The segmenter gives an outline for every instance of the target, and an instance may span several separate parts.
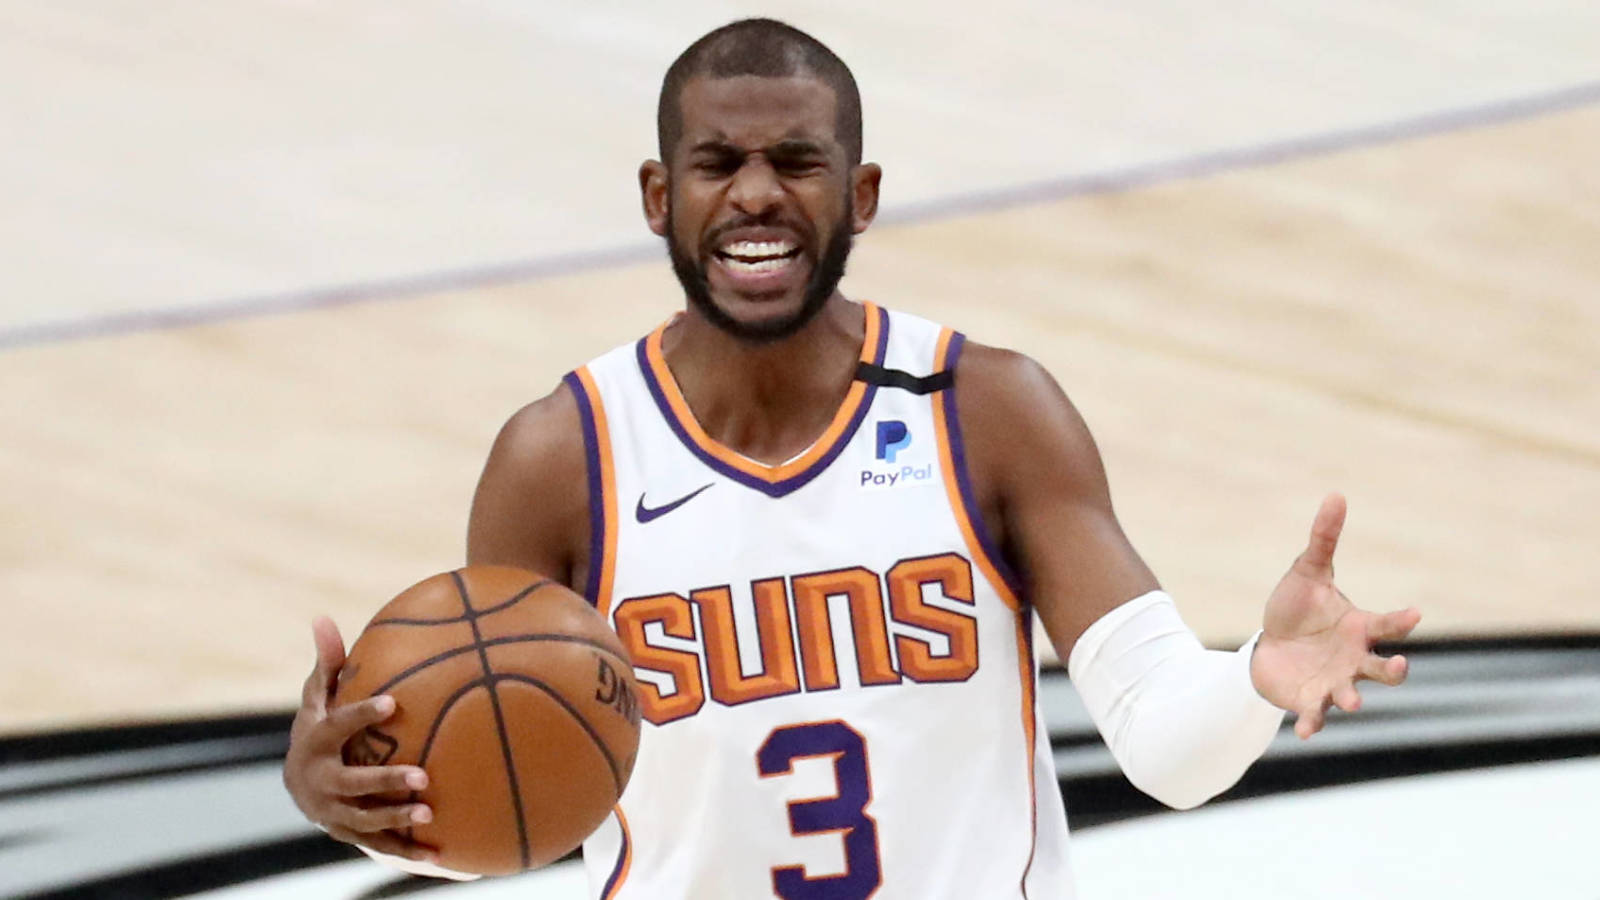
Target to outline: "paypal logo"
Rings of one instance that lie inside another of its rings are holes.
[[[904,421],[887,419],[876,422],[875,441],[875,455],[878,462],[861,470],[859,486],[865,490],[934,485],[938,483],[934,462],[930,460],[919,462],[917,457],[931,454],[931,449],[921,454],[905,450],[913,443],[911,432]]]
[[[911,444],[911,435],[904,422],[899,420],[882,420],[877,423],[876,436],[876,458],[891,463],[895,462],[898,452]]]

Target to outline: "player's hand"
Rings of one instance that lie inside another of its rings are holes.
[[[336,625],[327,617],[317,617],[312,626],[317,655],[316,665],[305,683],[300,707],[293,723],[283,777],[289,793],[304,814],[338,840],[366,846],[379,852],[437,864],[434,849],[406,840],[397,830],[431,821],[432,812],[425,804],[393,801],[382,796],[426,788],[427,774],[416,766],[345,766],[341,751],[347,740],[364,728],[387,719],[395,710],[393,697],[378,696],[331,711],[328,707],[345,654],[344,644]]]
[[[1398,640],[1411,633],[1422,617],[1414,607],[1378,615],[1355,607],[1334,584],[1332,558],[1345,520],[1346,504],[1344,497],[1334,493],[1324,499],[1314,521],[1307,549],[1300,555],[1272,593],[1266,607],[1263,631],[1251,662],[1252,680],[1258,692],[1271,703],[1298,714],[1295,731],[1303,740],[1323,728],[1326,712],[1332,705],[1349,712],[1360,708],[1362,698],[1354,685],[1365,678],[1396,686],[1406,679],[1408,665],[1404,656],[1381,657],[1371,652],[1375,642]]]

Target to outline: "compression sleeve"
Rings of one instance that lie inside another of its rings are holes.
[[[1255,691],[1249,670],[1256,637],[1236,652],[1206,650],[1180,617],[1169,595],[1155,590],[1117,607],[1087,628],[1069,654],[1068,673],[1100,733],[1128,779],[1141,790],[1169,806],[1180,809],[1194,808],[1232,786],[1265,750],[1282,722],[1283,712]]]

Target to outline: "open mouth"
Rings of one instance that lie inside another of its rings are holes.
[[[753,241],[743,240],[730,242],[715,251],[714,256],[731,272],[742,275],[756,275],[776,273],[789,267],[802,251],[791,241]]]

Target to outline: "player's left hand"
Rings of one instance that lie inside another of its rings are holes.
[[[1274,590],[1265,608],[1264,629],[1251,662],[1252,679],[1258,693],[1273,704],[1298,714],[1295,731],[1303,740],[1322,729],[1330,705],[1352,713],[1362,705],[1355,683],[1365,678],[1396,686],[1406,679],[1408,665],[1404,656],[1381,657],[1371,652],[1375,642],[1398,640],[1411,633],[1422,617],[1415,607],[1379,615],[1355,607],[1334,584],[1332,559],[1346,514],[1346,500],[1336,493],[1325,497],[1314,521],[1308,545]]]

